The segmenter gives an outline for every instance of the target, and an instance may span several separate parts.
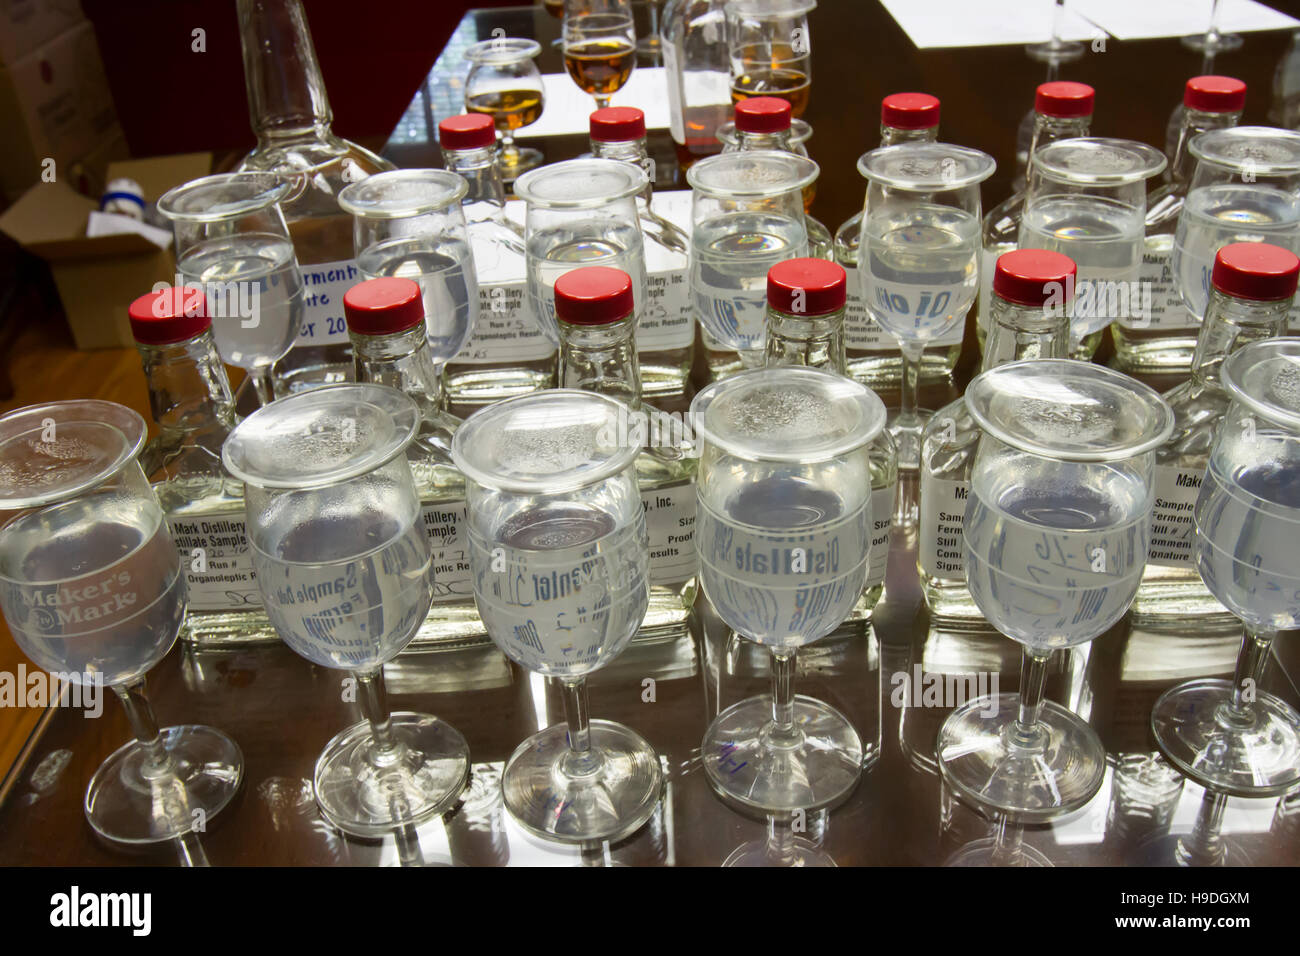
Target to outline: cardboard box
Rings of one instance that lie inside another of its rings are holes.
[[[0,0],[0,64],[13,64],[30,52],[84,19],[80,0]]]
[[[0,66],[0,128],[5,131],[4,149],[0,151],[0,186],[11,200],[40,179],[47,160],[53,160],[56,179],[65,173],[68,166],[111,137],[118,123],[92,25],[84,20],[8,66]]]
[[[85,349],[134,346],[126,313],[130,302],[161,280],[171,284],[176,276],[172,249],[162,250],[138,235],[130,234],[86,238],[87,215],[98,206],[96,201],[77,193],[62,181],[34,185],[0,219],[0,229],[28,250],[49,263],[77,348]],[[124,176],[139,181],[148,199],[155,200],[172,187],[210,173],[212,155],[202,153],[111,163],[106,171],[109,178]]]

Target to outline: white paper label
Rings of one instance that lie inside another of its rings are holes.
[[[686,273],[681,269],[668,272],[653,272],[648,273],[645,306],[639,318],[635,337],[638,353],[688,348],[695,337],[689,290]]]
[[[1178,288],[1171,264],[1172,249],[1162,249],[1147,245],[1143,254],[1142,265],[1139,272],[1140,305],[1145,305],[1149,293],[1149,316],[1133,314],[1143,310],[1135,309],[1131,302],[1128,314],[1118,317],[1115,323],[1126,329],[1149,330],[1178,330],[1198,327],[1198,323],[1184,305]]]
[[[227,515],[201,518],[189,517],[169,517],[168,523],[185,569],[189,592],[188,611],[195,612],[239,611],[263,606],[257,584],[243,518]]]
[[[466,509],[463,501],[424,505],[422,509],[422,522],[431,544],[435,604],[454,602],[473,598],[472,581],[466,531]]]
[[[1183,469],[1169,464],[1155,468],[1153,520],[1148,555],[1148,564],[1193,569],[1196,536],[1193,514],[1204,471]]]
[[[363,280],[361,272],[353,259],[300,266],[304,287],[304,306],[302,323],[296,345],[316,346],[349,342],[343,306],[344,295],[350,288]]]
[[[892,483],[887,487],[873,490],[871,498],[872,512],[872,530],[870,560],[865,589],[870,589],[883,583],[887,571],[896,483]]]
[[[969,482],[940,479],[922,473],[919,508],[918,549],[922,569],[929,577],[948,578],[963,578],[965,574],[963,544],[963,521],[969,490]]]
[[[545,335],[529,304],[524,280],[488,283],[480,276],[479,293],[479,311],[470,337],[453,361],[458,364],[501,364],[543,360],[555,353],[555,348]]]
[[[694,539],[696,514],[696,490],[693,482],[685,481],[679,484],[642,490],[641,494],[646,516],[650,555],[649,581],[653,585],[666,585],[684,581],[698,573],[698,562]]]

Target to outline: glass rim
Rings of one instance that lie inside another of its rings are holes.
[[[1174,425],[1173,412],[1157,391],[1127,375],[1094,363],[1071,359],[1044,358],[1011,362],[979,374],[968,385],[964,396],[968,410],[983,432],[1001,443],[1038,457],[1061,461],[1092,463],[1127,460],[1152,451],[1164,444],[1172,433]],[[1135,400],[1148,419],[1136,435],[1127,440],[1063,450],[1060,445],[1036,440],[1033,435],[1015,431],[1005,416],[993,415],[990,406],[995,395],[1011,393],[999,388],[1003,380],[1025,381],[1027,372],[1042,382],[1029,381],[1017,391],[1042,402],[1051,402],[1048,384],[1062,385],[1072,377],[1084,376],[1116,393],[1126,393],[1122,408],[1131,409]]]
[[[1225,170],[1236,170],[1249,162],[1256,175],[1300,174],[1300,132],[1271,127],[1257,126],[1237,126],[1228,128],[1204,131],[1192,137],[1188,149],[1197,161]],[[1225,150],[1235,144],[1247,146],[1254,141],[1271,140],[1291,146],[1292,160],[1279,162],[1264,162],[1250,156],[1231,157],[1224,154]]]
[[[730,0],[726,5],[729,11],[748,18],[776,20],[783,19],[792,19],[805,15],[817,8],[817,0]]]
[[[267,490],[311,490],[337,485],[379,469],[403,454],[417,433],[422,416],[414,400],[395,388],[369,383],[341,383],[316,388],[284,397],[258,409],[244,419],[231,431],[222,447],[222,462],[232,476],[248,485]],[[367,407],[381,414],[380,421],[391,422],[392,427],[370,448],[354,448],[332,466],[294,474],[295,459],[290,455],[282,459],[287,467],[266,468],[250,458],[282,460],[280,456],[266,455],[267,449],[283,445],[286,434],[302,435],[301,427],[311,426],[312,406],[324,412],[324,404],[333,401],[336,407],[347,401],[352,407]],[[292,433],[284,424],[296,426]],[[251,434],[262,429],[266,434]]]
[[[0,484],[0,511],[22,510],[71,499],[102,484],[115,476],[138,457],[147,437],[147,427],[142,417],[132,409],[115,402],[99,399],[70,399],[22,407],[0,415],[0,462],[4,459],[5,451],[11,444],[43,430],[50,421],[57,428],[62,425],[87,425],[107,430],[118,437],[118,447],[78,477],[53,484],[36,493],[8,493],[8,489]]]
[[[977,149],[940,142],[916,141],[878,148],[862,154],[858,159],[857,168],[861,176],[872,182],[891,188],[914,192],[930,192],[954,190],[982,183],[995,173],[997,165],[993,157]],[[966,171],[960,175],[906,175],[905,171],[896,171],[886,168],[891,164],[904,162],[909,155],[930,163],[938,163],[941,170],[945,159],[963,163]]]
[[[533,495],[562,494],[579,490],[609,479],[632,466],[643,449],[639,446],[624,442],[615,444],[613,453],[593,467],[587,468],[589,462],[549,475],[506,474],[495,470],[469,449],[482,450],[486,445],[479,436],[485,429],[499,428],[502,420],[508,421],[524,407],[578,401],[593,405],[602,405],[607,422],[630,414],[627,406],[616,399],[598,393],[568,388],[556,388],[517,396],[488,405],[469,416],[453,435],[451,453],[454,463],[466,478],[483,487],[502,492]]]
[[[811,463],[831,460],[871,444],[884,429],[887,415],[883,402],[871,389],[853,379],[808,366],[781,366],[746,370],[715,382],[698,392],[690,405],[690,417],[697,443],[702,440],[744,460],[784,463]],[[754,441],[743,441],[720,432],[709,420],[709,410],[736,393],[752,392],[758,389],[784,390],[814,384],[831,400],[856,404],[858,422],[848,433],[830,440],[823,438],[802,448],[789,441],[774,441],[772,447],[755,447]]]
[[[568,160],[550,164],[525,172],[514,183],[515,196],[531,208],[583,210],[596,208],[641,194],[649,184],[647,173],[637,166],[621,161],[593,157]],[[614,190],[595,195],[584,194],[579,189],[574,196],[561,198],[539,195],[538,187],[549,179],[565,176],[584,177],[599,171],[623,178],[623,184]]]
[[[1074,137],[1051,143],[1035,151],[1030,161],[1032,169],[1052,181],[1082,185],[1117,186],[1143,182],[1163,172],[1169,163],[1162,152],[1140,141],[1100,137]],[[1128,154],[1133,160],[1131,168],[1111,171],[1092,171],[1073,167],[1057,160],[1055,155],[1069,150],[1100,154],[1110,151]]]
[[[1298,382],[1300,382],[1300,336],[1286,336],[1262,340],[1246,346],[1231,354],[1222,364],[1221,375],[1224,385],[1234,400],[1269,421],[1295,431],[1300,431],[1300,407],[1293,409],[1281,406],[1255,393],[1259,382],[1249,380],[1250,372],[1267,362],[1284,362],[1296,368]]]
[[[497,37],[477,42],[465,50],[465,58],[473,63],[495,65],[520,61],[537,57],[541,51],[541,44],[532,39],[513,37]]]
[[[158,212],[173,222],[205,223],[232,220],[286,201],[292,192],[296,192],[294,178],[277,173],[261,171],[242,171],[204,176],[174,187],[157,200]],[[244,199],[228,199],[204,209],[193,211],[182,208],[183,203],[206,191],[227,188],[246,183],[253,192]]]
[[[711,198],[730,199],[758,199],[802,190],[816,180],[820,171],[818,164],[811,159],[781,150],[745,150],[708,156],[694,163],[686,172],[687,182],[693,191]],[[709,183],[704,178],[720,167],[748,168],[752,170],[766,169],[773,170],[783,167],[790,172],[793,178],[775,188],[772,184],[741,185],[731,186]]]
[[[440,211],[459,204],[468,192],[468,182],[457,173],[442,169],[398,169],[378,172],[345,187],[338,195],[339,206],[346,212],[359,218],[380,220],[401,219]],[[367,192],[394,183],[424,184],[433,187],[428,195],[388,197],[368,196]]]
[[[801,145],[809,140],[813,133],[812,125],[800,118],[792,118],[788,134],[791,145]],[[725,145],[736,145],[739,141],[734,120],[729,120],[719,126],[715,134],[715,138]],[[778,135],[776,134],[752,134],[756,135]]]

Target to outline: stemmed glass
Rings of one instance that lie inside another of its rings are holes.
[[[1243,798],[1283,794],[1300,783],[1300,714],[1283,700],[1259,688],[1272,643],[1279,631],[1300,627],[1300,572],[1295,568],[1296,539],[1300,529],[1300,338],[1276,338],[1246,346],[1224,361],[1220,374],[1233,403],[1219,428],[1195,508],[1197,567],[1207,588],[1245,624],[1245,635],[1232,681],[1198,679],[1167,690],[1156,703],[1150,722],[1161,751],[1183,774],[1214,792]]]
[[[1030,159],[1026,199],[1018,239],[1020,248],[1040,248],[1065,254],[1075,261],[1078,268],[1078,292],[1071,318],[1070,357],[1090,361],[1104,332],[1121,302],[1129,303],[1129,283],[1137,281],[1142,263],[1147,181],[1162,172],[1168,162],[1161,152],[1143,143],[1128,140],[1082,137],[1059,141],[1038,149]]]
[[[173,840],[206,828],[237,792],[243,777],[243,758],[238,746],[222,732],[199,724],[159,728],[145,693],[145,674],[173,647],[187,608],[187,590],[180,557],[160,506],[137,460],[146,436],[145,422],[134,411],[106,401],[72,400],[19,409],[0,417],[0,510],[11,514],[0,532],[0,607],[17,644],[34,663],[72,684],[111,688],[122,702],[136,739],[111,754],[93,775],[83,800],[86,818],[96,832],[117,843],[144,844]]]
[[[501,780],[505,805],[519,824],[534,835],[569,842],[614,841],[634,832],[650,818],[658,804],[661,782],[659,759],[649,744],[631,729],[610,721],[590,720],[585,677],[622,652],[642,622],[649,601],[647,529],[634,466],[640,447],[619,432],[628,410],[621,402],[595,393],[558,389],[502,401],[472,415],[454,437],[452,456],[466,477],[470,551],[475,599],[485,627],[502,652],[526,669],[558,680],[564,687],[566,725],[550,726],[522,743],[508,760]]]
[[[812,51],[808,15],[816,6],[815,0],[729,0],[726,5],[726,33],[730,63],[732,101],[736,102],[755,96],[774,96],[790,102],[792,115],[797,118],[805,112],[810,97]]]
[[[481,113],[490,116],[501,135],[501,151],[498,163],[504,180],[511,181],[524,171],[539,166],[544,156],[538,149],[517,147],[514,138],[515,131],[538,121],[544,108],[544,88],[541,74],[535,62],[541,50],[540,44],[530,39],[499,37],[476,43],[466,51],[466,57],[472,65],[465,82],[465,108],[468,113]]]
[[[802,190],[816,179],[820,168],[812,160],[782,151],[742,151],[705,158],[692,165],[686,175],[693,192],[689,275],[696,316],[703,327],[722,347],[737,350],[745,368],[762,367],[766,340],[766,287],[768,270],[779,261],[809,256]]]
[[[261,405],[273,401],[272,366],[291,349],[300,327],[304,308],[303,281],[281,206],[293,199],[294,181],[273,173],[241,172],[203,177],[170,190],[158,200],[158,211],[172,221],[178,271],[185,285],[201,287],[211,310],[213,338],[223,362],[247,370]]]
[[[1220,247],[1237,242],[1266,242],[1300,253],[1300,133],[1268,127],[1238,127],[1204,132],[1192,139],[1189,149],[1197,161],[1177,225],[1171,264],[1184,305],[1199,320],[1204,317],[1214,259]]]
[[[720,618],[737,633],[771,650],[771,694],[745,699],[727,708],[710,724],[701,744],[702,761],[713,788],[727,800],[746,808],[778,813],[829,807],[848,795],[859,779],[864,752],[859,736],[843,714],[823,702],[792,692],[797,648],[829,635],[847,616],[863,591],[870,557],[872,523],[870,445],[884,428],[885,408],[872,391],[851,379],[810,367],[779,367],[744,371],[704,388],[692,402],[691,419],[702,447],[698,476],[697,541],[703,590]]]
[[[1043,696],[1048,663],[1054,650],[1091,641],[1116,623],[1130,606],[1145,566],[1151,522],[1154,451],[1172,433],[1173,413],[1156,392],[1128,377],[1104,367],[1068,359],[1037,359],[1001,365],[974,378],[965,394],[968,409],[983,431],[972,469],[970,495],[964,520],[964,548],[970,593],[988,622],[1025,648],[1019,696],[978,697],[955,710],[940,728],[936,752],[944,781],[957,795],[986,811],[1009,815],[1017,822],[1041,822],[1081,808],[1096,793],[1104,776],[1105,752],[1095,732],[1080,718]]]
[[[598,109],[609,106],[612,95],[626,85],[636,65],[637,42],[633,17],[627,0],[565,0],[562,45],[566,71],[582,91],[594,96]]]
[[[334,736],[316,763],[313,780],[315,797],[323,817],[347,834],[373,838],[425,821],[455,802],[468,777],[468,751],[462,735],[438,718],[418,713],[388,711],[382,668],[407,646],[430,610],[433,593],[431,554],[406,450],[418,430],[421,415],[413,399],[394,389],[374,384],[345,384],[323,387],[281,399],[245,418],[228,436],[221,455],[228,472],[244,482],[247,532],[258,584],[268,616],[287,646],[317,666],[350,671],[365,719]]]
[[[1240,48],[1243,42],[1241,35],[1220,32],[1219,27],[1220,0],[1210,0],[1210,19],[1205,33],[1186,36],[1181,38],[1182,45],[1192,50],[1202,53],[1206,63],[1202,73],[1210,73],[1214,57],[1218,52],[1230,52]]]
[[[1030,58],[1049,65],[1048,83],[1056,78],[1055,74],[1060,64],[1079,59],[1085,53],[1084,44],[1078,41],[1066,41],[1061,37],[1066,7],[1065,0],[1051,0],[1053,7],[1051,38],[1047,41],[1026,45],[1025,51]]]
[[[868,179],[859,247],[858,270],[863,301],[871,317],[898,340],[904,366],[900,408],[892,415],[889,429],[897,444],[899,469],[917,470],[921,432],[930,413],[916,409],[917,380],[922,353],[927,343],[945,335],[961,322],[974,301],[978,287],[981,213],[980,184],[996,170],[994,159],[980,151],[946,144],[918,142],[880,148],[864,154],[858,161],[859,172]]]
[[[424,304],[426,334],[432,360],[440,374],[429,384],[438,384],[442,368],[458,354],[468,340],[480,312],[476,269],[462,202],[469,186],[462,176],[440,169],[409,169],[377,173],[345,188],[339,195],[339,206],[354,216],[354,246],[358,266],[365,279],[384,277],[410,278],[420,285]],[[458,423],[443,411],[441,424],[450,432]]]

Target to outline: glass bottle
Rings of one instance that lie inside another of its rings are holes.
[[[150,408],[159,433],[143,449],[140,462],[164,511],[186,570],[190,603],[179,636],[196,644],[211,645],[279,640],[263,609],[246,536],[242,482],[232,478],[221,463],[221,447],[236,422],[234,395],[214,342],[204,292],[192,287],[172,287],[137,298],[129,308],[129,319],[148,385]]]
[[[1200,327],[1190,378],[1164,395],[1175,414],[1174,434],[1157,452],[1153,490],[1155,505],[1147,566],[1132,608],[1133,619],[1145,625],[1162,623],[1189,629],[1194,622],[1208,628],[1231,624],[1237,618],[1205,588],[1195,564],[1196,536],[1193,511],[1218,427],[1231,402],[1219,376],[1222,363],[1233,352],[1253,342],[1285,334],[1288,313],[1295,288],[1297,257],[1291,251],[1263,243],[1240,243],[1224,246],[1216,255],[1205,319]]]
[[[843,266],[818,258],[793,258],[770,268],[767,281],[767,319],[766,366],[802,365],[846,375],[844,327],[846,322],[847,274]],[[873,522],[869,570],[863,593],[847,620],[866,620],[882,596],[888,559],[897,476],[897,452],[895,442],[886,429],[869,445]]]
[[[847,366],[850,376],[869,385],[900,385],[902,377],[902,362],[897,340],[872,320],[855,286],[849,293],[845,327]],[[922,93],[897,93],[884,97],[881,106],[880,143],[882,147],[914,142],[937,142],[941,103],[936,97]],[[954,340],[942,347],[928,349],[923,355],[919,373],[922,380],[944,378],[952,373],[960,354],[963,327],[959,326],[951,334]],[[837,229],[833,244],[835,260],[847,269],[856,270],[862,214],[861,209]]]
[[[445,168],[460,175],[469,186],[461,202],[467,223],[479,288],[479,310],[469,341],[444,369],[448,399],[453,403],[480,405],[550,387],[554,379],[557,352],[542,330],[523,296],[524,258],[523,229],[505,215],[505,191],[496,157],[495,125],[490,117],[482,114],[462,114],[439,122],[439,140]],[[518,294],[512,295],[510,285],[518,285]]]
[[[651,240],[645,244],[647,281],[646,304],[635,334],[643,396],[683,394],[694,358],[694,325],[689,296],[685,284],[672,279],[685,273],[690,237],[671,222],[658,215],[651,206],[655,166],[647,151],[644,113],[636,107],[608,107],[594,111],[589,118],[590,143],[593,157],[631,163],[647,173],[646,188],[636,202],[644,236]]]
[[[420,643],[487,639],[473,597],[466,530],[464,477],[451,461],[451,439],[460,422],[444,410],[440,379],[433,362],[425,329],[425,309],[420,285],[410,278],[388,277],[364,281],[350,288],[344,297],[345,317],[354,352],[356,381],[393,387],[414,400],[421,411],[421,424],[406,452],[421,504],[423,525],[431,544],[434,592],[433,607],[413,640]]]
[[[697,559],[694,538],[696,508],[695,479],[696,459],[689,456],[680,441],[685,433],[663,426],[671,420],[643,407],[635,337],[633,282],[623,270],[596,266],[572,270],[558,277],[554,287],[556,316],[561,338],[559,387],[589,391],[617,399],[628,407],[627,426],[618,438],[646,445],[635,464],[646,518],[650,552],[650,605],[638,635],[644,637],[652,629],[658,637],[686,633],[696,590]]]
[[[306,296],[302,329],[294,346],[275,368],[281,393],[347,380],[352,373],[351,350],[342,308],[343,294],[361,277],[354,260],[351,217],[339,208],[337,198],[343,187],[376,172],[395,168],[390,162],[331,132],[332,114],[301,0],[236,0],[251,121],[258,145],[239,163],[238,170],[259,170],[294,175],[297,193],[282,206],[304,279]]]
[[[1094,89],[1086,84],[1070,81],[1055,81],[1042,84],[1037,88],[1035,102],[1035,124],[1030,153],[1055,141],[1089,135],[1095,97]],[[1001,255],[1016,248],[1026,196],[1026,183],[1023,179],[1016,184],[1011,196],[990,210],[984,219],[982,232],[983,248],[977,322],[977,335],[980,347],[984,348],[991,302],[991,286],[996,263]]]
[[[675,144],[679,166],[684,170],[698,158],[718,152],[717,130],[731,115],[730,69],[725,10],[727,0],[668,0],[661,17],[661,46],[667,78],[671,136]]]
[[[1195,163],[1189,149],[1191,138],[1204,131],[1236,126],[1241,118],[1246,96],[1246,83],[1230,77],[1210,75],[1190,78],[1185,85],[1182,127],[1168,170],[1168,182],[1150,192],[1145,223],[1145,242],[1140,278],[1143,290],[1150,287],[1151,307],[1140,316],[1130,315],[1116,319],[1111,325],[1115,351],[1115,367],[1128,372],[1188,372],[1197,342],[1197,321],[1183,304],[1172,269],[1171,258],[1177,226]]]
[[[971,470],[981,431],[961,397],[935,413],[924,429],[921,441],[919,509],[917,549],[923,594],[933,621],[949,629],[987,627],[968,590],[965,576],[962,526],[970,484]],[[1077,272],[1074,262],[1063,254],[1041,250],[1015,250],[1001,255],[995,262],[992,289],[991,326],[984,353],[982,372],[1013,361],[1043,358],[1068,358],[1070,344],[1069,305]]]

